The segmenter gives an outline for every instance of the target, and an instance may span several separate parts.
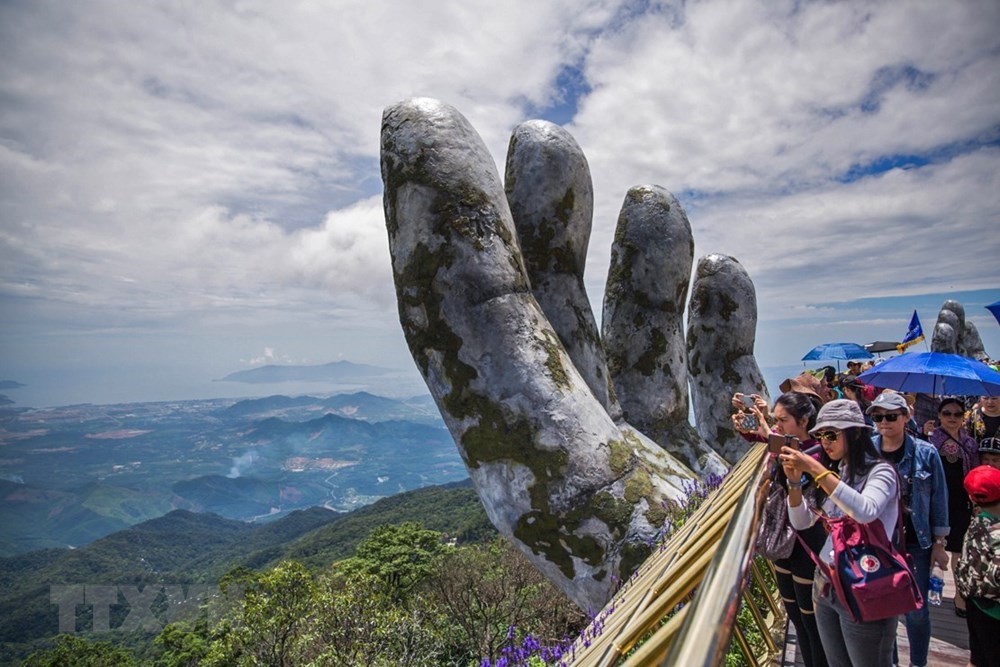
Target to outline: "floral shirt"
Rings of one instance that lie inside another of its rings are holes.
[[[953,461],[960,458],[963,464],[963,476],[968,474],[973,468],[979,465],[978,444],[965,429],[960,430],[958,438],[953,438],[943,428],[938,427],[931,434],[928,439],[938,450],[942,460]]]

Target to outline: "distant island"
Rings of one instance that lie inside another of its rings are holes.
[[[10,380],[0,380],[0,389],[13,389],[23,387],[28,385],[16,381]]]
[[[339,361],[320,365],[267,365],[257,368],[234,372],[217,381],[226,382],[237,382],[253,384],[264,384],[284,382],[316,382],[343,381],[374,377],[392,373],[391,369],[343,361]]]

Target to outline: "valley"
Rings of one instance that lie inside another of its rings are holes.
[[[176,509],[211,513],[239,521],[270,521],[314,505],[343,513],[401,492],[466,479],[466,469],[429,395],[400,401],[360,392],[326,397],[279,395],[252,400],[218,399],[106,405],[87,404],[41,409],[0,407],[0,522],[5,527],[0,540],[0,557],[43,548],[77,546]]]

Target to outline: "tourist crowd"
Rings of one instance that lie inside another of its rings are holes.
[[[865,365],[850,361],[847,373],[839,374],[831,367],[803,373],[780,384],[782,393],[771,407],[760,396],[733,395],[733,425],[747,440],[768,442],[773,462],[761,530],[758,536],[758,552],[771,560],[788,617],[794,626],[805,666],[884,667],[901,664],[895,641],[898,621],[904,622],[909,644],[909,665],[927,665],[931,634],[930,599],[939,593],[931,589],[932,577],[944,570],[954,569],[957,592],[953,601],[954,613],[966,619],[970,640],[970,666],[1000,667],[1000,397],[931,397],[877,389],[858,380]],[[914,590],[882,593],[882,574],[899,570],[893,581],[911,581]],[[869,534],[875,549],[868,553],[843,536],[853,533]],[[845,585],[844,564],[850,562],[859,581]],[[890,598],[904,600],[901,613],[891,612]]]

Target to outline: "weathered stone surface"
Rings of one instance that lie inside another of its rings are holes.
[[[677,201],[661,187],[647,186],[629,191],[616,240],[605,310],[609,341],[600,340],[582,282],[592,211],[592,186],[583,153],[566,131],[547,123],[529,122],[517,127],[511,141],[505,192],[492,159],[475,130],[457,110],[433,99],[412,99],[384,110],[381,141],[385,215],[401,324],[411,353],[455,440],[490,519],[549,578],[583,608],[599,608],[611,597],[617,578],[627,577],[649,552],[648,541],[664,521],[664,503],[680,499],[695,473],[667,450],[682,452],[699,471],[720,471],[725,463],[687,423],[687,383],[689,353],[699,422],[714,443],[729,420],[729,395],[735,389],[765,393],[752,354],[756,312],[752,286],[736,260],[708,258],[692,298],[688,351],[680,327],[693,253],[690,227]],[[610,384],[612,358],[621,371],[631,416],[645,432],[624,420]],[[702,376],[726,373],[727,387]],[[718,369],[705,355],[722,355]]]
[[[977,328],[974,323],[966,320],[962,333],[959,338],[959,344],[960,354],[974,359],[983,360],[988,358],[983,342]]]
[[[512,132],[506,161],[505,188],[533,293],[573,362],[596,397],[615,420],[622,415],[611,386],[604,350],[583,281],[593,213],[593,190],[589,167],[583,152],[573,137],[560,126],[541,120],[531,120],[517,126]]]
[[[966,320],[964,307],[960,302],[948,299],[944,302],[939,312],[933,333],[931,347],[932,351],[952,353],[978,359],[986,358],[985,349],[978,331],[973,322]]]
[[[663,519],[662,502],[683,497],[682,484],[693,475],[685,466],[626,425],[617,426],[577,370],[532,293],[507,201],[492,159],[475,130],[457,110],[434,100],[414,99],[387,108],[383,116],[381,145],[385,214],[401,323],[409,348],[457,444],[492,523],[530,557],[537,567],[582,607],[600,608],[613,593],[615,576],[627,576],[649,552],[647,542]]]
[[[957,333],[953,325],[945,321],[939,320],[934,327],[931,345],[932,351],[949,353],[953,354],[957,354],[957,342],[958,338]]]
[[[753,356],[757,316],[756,296],[753,284],[742,265],[732,257],[717,254],[703,257],[699,261],[693,285],[688,316],[687,351],[696,426],[700,435],[730,462],[736,462],[750,446],[732,427],[729,417],[733,412],[728,400],[735,392],[760,395],[771,403],[763,376]]]
[[[631,188],[625,197],[616,228],[604,301],[602,328],[609,368],[625,419],[699,473],[723,472],[728,466],[698,435],[689,422],[687,361],[682,320],[693,259],[693,240],[689,222],[677,199],[662,187],[647,185]]]

